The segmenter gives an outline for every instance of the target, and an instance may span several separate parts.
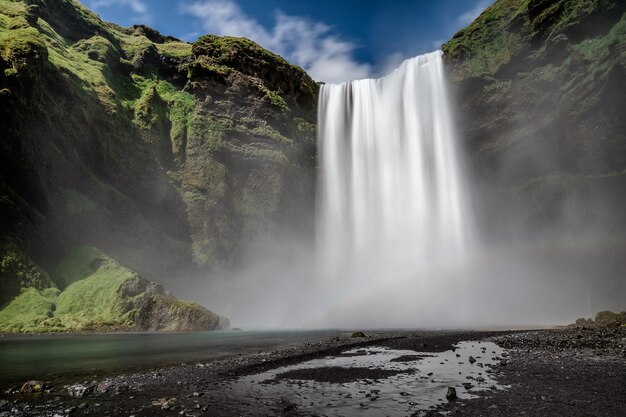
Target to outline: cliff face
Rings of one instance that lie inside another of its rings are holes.
[[[471,164],[486,189],[481,192],[486,197],[478,212],[484,214],[483,222],[494,234],[507,233],[507,228],[524,226],[536,232],[545,232],[566,222],[570,230],[583,229],[592,223],[602,228],[624,227],[626,202],[626,118],[624,114],[626,101],[626,2],[615,0],[498,0],[481,14],[470,26],[456,34],[443,48],[458,99],[461,124],[472,159]],[[501,214],[494,220],[494,212]]]
[[[292,230],[309,231],[314,203],[316,84],[300,69],[246,39],[206,36],[191,44],[161,34],[145,25],[126,29],[100,20],[98,16],[72,0],[38,1],[0,1],[0,194],[0,258],[0,304],[6,303],[24,287],[44,288],[50,285],[48,271],[72,245],[93,245],[150,279],[165,281],[190,270],[212,271],[235,264],[248,244],[262,244],[262,239]]]

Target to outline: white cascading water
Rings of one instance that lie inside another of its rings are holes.
[[[318,237],[321,279],[328,285],[339,309],[366,297],[368,289],[377,293],[377,304],[384,303],[379,292],[388,292],[393,288],[401,291],[389,292],[386,312],[395,311],[396,315],[416,313],[410,306],[426,303],[425,296],[436,296],[445,286],[430,285],[432,280],[459,279],[458,275],[441,277],[441,265],[458,264],[472,240],[471,221],[446,86],[441,52],[434,52],[408,60],[388,76],[378,79],[366,79],[321,86],[318,113],[318,139],[320,163]],[[407,319],[406,325],[420,325]]]

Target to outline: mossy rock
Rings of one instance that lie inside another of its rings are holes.
[[[622,324],[626,323],[623,315],[609,311],[602,311],[596,314],[595,320],[595,324],[599,326],[613,328],[618,327]]]
[[[76,280],[66,287],[57,300],[57,308],[54,316],[59,319],[65,327],[80,330],[115,328],[120,329],[132,326],[132,321],[129,312],[132,307],[120,295],[120,287],[128,281],[137,278],[136,273],[120,265],[109,257],[104,258],[87,256],[75,263],[77,268],[76,272],[69,275],[74,279],[89,273],[86,277]],[[94,259],[91,263],[87,264],[90,259]]]
[[[121,57],[118,49],[107,39],[101,36],[95,36],[85,40],[81,40],[75,43],[72,48],[78,51],[85,53],[87,57],[95,61],[105,64],[111,68],[116,68],[120,62]]]
[[[22,292],[0,311],[0,332],[18,333],[21,332],[35,332],[61,330],[63,326],[57,325],[50,320],[53,316],[56,309],[56,302],[60,291],[55,288],[51,288],[43,290],[35,288],[24,288]]]
[[[149,331],[202,331],[213,330],[217,328],[220,322],[220,317],[200,305],[190,302],[179,300],[173,297],[161,294],[154,294],[143,301],[139,307],[135,317],[136,325],[138,330]]]
[[[286,176],[314,181],[315,137],[314,127],[317,84],[299,68],[246,39],[214,37],[205,39],[207,49],[197,42],[195,56],[192,44],[163,35],[143,25],[128,29],[103,21],[79,2],[71,0],[42,0],[16,1],[0,0],[0,131],[4,132],[0,162],[0,190],[14,194],[0,202],[0,213],[8,226],[1,232],[22,239],[30,254],[47,266],[54,264],[60,252],[78,243],[113,248],[119,261],[151,280],[165,281],[199,266],[206,271],[234,265],[241,248],[255,236],[246,236],[240,229],[276,231],[277,219],[286,218],[287,202],[295,201],[288,186],[273,187],[282,180],[259,184],[246,176],[264,163],[273,164]],[[87,327],[88,316],[71,323],[68,317],[82,311],[77,299],[67,299],[75,284],[98,287],[92,275],[117,275],[118,267],[94,248],[70,252],[63,265],[49,269],[57,285],[66,291],[61,304],[73,313],[52,318],[60,325]],[[28,280],[0,293],[7,303],[25,286],[39,289],[56,284]],[[124,322],[117,312],[97,313],[97,317],[116,316],[115,323]],[[134,306],[129,297],[119,303],[123,310]],[[199,76],[185,66],[206,70]],[[303,206],[313,207],[311,192]],[[106,288],[106,294],[115,294],[115,288]],[[268,203],[252,208],[255,201]],[[222,75],[225,84],[214,81]],[[284,167],[293,167],[293,176]]]
[[[282,108],[287,105],[280,94],[291,96],[300,106],[307,108],[315,105],[315,100],[319,87],[301,68],[290,64],[283,58],[263,48],[251,40],[244,38],[224,36],[206,35],[199,38],[193,45],[192,50],[197,62],[204,62],[204,68],[210,67],[215,68],[217,72],[223,74],[230,69],[262,81],[266,88],[267,94],[272,104]]]
[[[95,247],[87,246],[78,246],[73,248],[68,252],[54,269],[52,273],[53,278],[59,288],[63,289],[75,282],[82,280],[93,274],[102,266],[109,263],[114,263],[114,261]]]
[[[26,78],[33,77],[41,72],[45,65],[48,59],[48,48],[41,38],[37,31],[31,28],[20,29],[7,31],[0,31],[0,67],[4,72],[4,77],[11,77]]]
[[[47,273],[30,259],[16,244],[9,242],[5,242],[0,245],[0,307],[1,307],[18,295],[23,288],[31,288],[41,290],[50,287],[54,285]]]

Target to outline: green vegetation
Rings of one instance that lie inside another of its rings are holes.
[[[281,95],[276,92],[269,92],[269,94],[270,102],[275,106],[287,111],[289,110],[289,107],[286,102],[281,96]]]
[[[251,40],[242,37],[218,36],[209,34],[200,37],[193,45],[193,51],[195,55],[202,55],[222,61],[229,61],[236,57],[254,57],[260,60],[288,65],[288,63],[281,57],[261,47]]]
[[[56,330],[58,327],[52,318],[56,307],[55,303],[60,290],[53,288],[41,290],[34,288],[26,288],[3,309],[0,312],[0,332],[42,332],[52,330]]]
[[[146,329],[136,322],[138,310],[147,315],[156,315],[145,303],[155,299],[162,300],[161,305],[168,307],[167,320],[177,326],[188,326],[189,330],[205,328],[191,319],[203,320],[214,315],[196,304],[162,295],[162,287],[142,278],[135,272],[121,265],[94,247],[75,247],[62,259],[55,269],[55,277],[67,286],[63,291],[53,287],[41,289],[27,286],[0,311],[0,332],[12,332],[89,331]],[[189,311],[205,311],[201,315],[190,318]]]
[[[616,313],[609,311],[602,311],[598,312],[595,318],[595,324],[602,326],[609,327],[613,327],[613,328],[622,326],[626,324],[626,313]]]
[[[570,56],[558,69],[548,62],[542,72],[549,79],[553,79],[555,72],[562,71],[569,67],[570,60],[575,60],[579,57],[595,63],[603,62],[609,47],[625,40],[623,8],[617,1],[588,0],[578,1],[561,0],[549,3],[525,0],[498,0],[466,28],[461,30],[442,48],[447,58],[456,61],[454,73],[457,78],[463,78],[493,75],[518,54],[527,53],[531,44],[535,44],[540,40],[543,44],[534,52],[533,59],[541,60],[548,54],[557,56],[567,43],[572,43],[576,53]],[[586,32],[593,33],[596,25],[614,28],[605,36],[577,41],[580,33]],[[612,10],[619,22],[614,26],[608,22],[612,17],[602,10]]]
[[[103,264],[111,262],[109,258],[95,247],[81,246],[72,249],[61,261],[54,270],[52,275],[60,288],[64,288],[76,282],[84,279],[88,277],[98,270]]]
[[[443,46],[443,53],[453,59],[460,59],[463,63],[463,67],[458,70],[466,76],[477,75],[493,72],[510,59],[513,47],[517,39],[516,34],[505,29],[521,15],[528,0],[499,0],[489,7],[471,24],[454,35],[453,39]]]
[[[41,1],[0,1],[0,107],[6,112],[0,121],[3,140],[0,146],[0,231],[13,246],[0,248],[0,309],[16,301],[12,309],[42,299],[41,290],[57,287],[63,291],[58,297],[45,298],[53,314],[38,324],[18,324],[10,328],[34,331],[81,329],[126,326],[132,315],[127,302],[116,299],[115,290],[132,273],[92,247],[73,248],[57,267],[52,267],[57,257],[77,244],[116,248],[115,258],[143,274],[171,279],[170,275],[191,266],[190,260],[208,269],[229,265],[248,237],[241,231],[265,228],[281,217],[287,190],[282,187],[282,179],[255,178],[261,167],[289,176],[288,168],[301,165],[300,154],[315,151],[301,146],[314,142],[314,113],[317,85],[302,69],[246,39],[211,36],[203,37],[193,44],[173,39],[141,24],[127,29],[104,21],[75,0],[55,0],[53,5]],[[303,181],[313,179],[313,165],[304,165]],[[50,269],[52,279],[29,258],[30,255]],[[94,303],[93,312],[84,311],[88,303]]]
[[[4,71],[4,77],[16,77],[33,76],[39,70],[38,66],[42,66],[48,57],[48,50],[37,31],[31,28],[21,28],[5,31],[0,31],[0,59],[8,64]]]
[[[95,271],[85,278],[72,283],[59,295],[54,317],[58,319],[63,327],[74,329],[87,329],[107,327],[115,328],[132,327],[133,322],[129,315],[128,306],[119,294],[120,286],[125,282],[136,277],[136,273],[121,266],[111,259],[97,260],[93,262],[104,262]],[[79,267],[85,267],[84,263],[80,263]],[[91,258],[86,256],[85,260]]]
[[[28,288],[43,289],[54,285],[46,273],[27,256],[22,252],[16,244],[8,242],[3,242],[0,246],[0,308],[14,297],[19,294],[21,289]]]
[[[192,45],[188,43],[184,42],[170,42],[162,44],[157,44],[157,49],[160,54],[164,56],[176,58],[183,58],[188,57],[192,55]]]
[[[132,328],[131,309],[128,300],[123,299],[119,291],[122,284],[137,277],[136,273],[123,267],[94,247],[75,247],[64,257],[54,270],[53,274],[63,291],[53,287],[41,289],[25,286],[19,295],[10,302],[0,313],[0,332],[38,332],[72,330],[88,330],[110,328]]]

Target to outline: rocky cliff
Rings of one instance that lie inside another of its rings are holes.
[[[190,45],[144,26],[125,28],[106,22],[73,0],[0,1],[0,248],[0,305],[8,302],[24,288],[63,287],[49,272],[69,249],[77,245],[93,245],[148,279],[170,283],[182,274],[194,272],[208,273],[234,265],[250,245],[259,245],[272,236],[310,230],[314,195],[315,143],[314,127],[317,86],[304,71],[246,39],[206,35]]]
[[[492,263],[514,256],[507,269],[526,271],[528,281],[539,280],[545,289],[554,288],[556,294],[579,293],[578,304],[586,304],[591,311],[608,307],[622,309],[626,285],[624,277],[626,245],[626,95],[626,2],[619,0],[497,0],[468,27],[458,32],[443,48],[458,106],[459,123],[470,158],[468,162],[475,180],[472,190],[482,238],[500,248]],[[577,302],[565,294],[560,303]]]
[[[484,186],[488,186],[486,204],[478,210],[495,233],[506,232],[501,228],[521,225],[542,229],[557,227],[564,221],[586,227],[591,221],[610,228],[625,225],[626,191],[626,93],[626,2],[614,0],[498,0],[484,11],[470,26],[458,32],[443,48],[458,100],[461,127],[471,158],[470,164]],[[500,222],[493,218],[493,213],[500,213]],[[501,210],[488,210],[499,206]]]

